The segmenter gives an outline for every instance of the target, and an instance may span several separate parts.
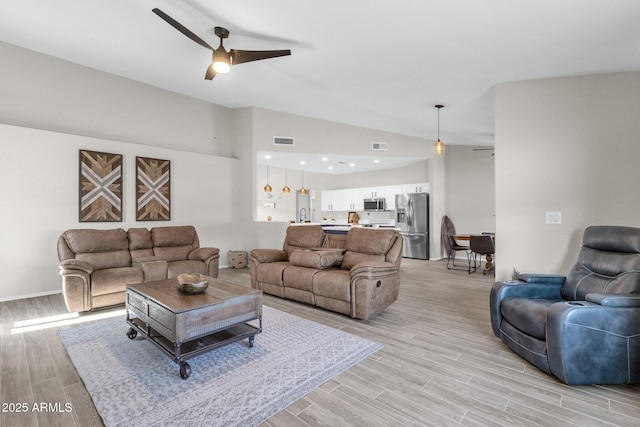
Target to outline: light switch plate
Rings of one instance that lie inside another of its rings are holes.
[[[556,211],[552,212],[547,210],[546,215],[546,224],[561,224],[562,220],[562,213]]]

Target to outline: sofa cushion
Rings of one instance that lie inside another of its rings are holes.
[[[285,288],[292,288],[312,292],[312,282],[313,276],[319,272],[319,270],[310,268],[295,266],[290,266],[283,270],[283,284]]]
[[[349,270],[357,264],[364,261],[377,262],[384,262],[386,259],[386,255],[397,237],[397,232],[394,230],[385,230],[361,228],[350,228],[345,244],[345,253],[341,268],[345,270]]]
[[[155,227],[151,229],[152,241],[154,247],[165,247],[188,246],[194,248],[200,246],[197,240],[196,229],[192,226],[170,226],[166,227]]]
[[[319,250],[297,249],[290,254],[289,261],[294,266],[306,267],[321,270],[333,267],[338,265],[342,262],[343,256],[341,250]]]
[[[542,340],[546,340],[546,333],[547,313],[552,304],[559,301],[555,300],[516,298],[505,298],[502,302],[500,308],[503,318],[520,331],[528,335]]]
[[[169,261],[175,261],[184,260],[188,259],[188,254],[194,249],[190,246],[177,246],[173,247],[153,247],[153,255],[162,259]]]
[[[128,250],[120,250],[122,251],[90,253],[78,253],[75,259],[87,262],[92,266],[94,270],[108,269],[113,268],[130,267],[132,263],[130,254]]]
[[[290,256],[293,251],[301,248],[305,249],[317,247],[321,247],[325,237],[325,233],[321,226],[317,225],[303,225],[299,226],[291,226],[287,228],[285,240],[283,246],[283,250]]]
[[[153,256],[153,246],[151,238],[151,232],[145,228],[130,228],[127,232],[129,243],[129,247],[132,259],[132,263],[146,257]]]
[[[273,262],[271,263],[262,263],[257,266],[257,272],[256,276],[258,277],[260,282],[268,283],[272,285],[282,286],[283,271],[292,265],[288,262]]]
[[[640,294],[640,235],[634,227],[591,226],[586,228],[583,234],[583,245],[578,256],[578,260],[568,275],[562,287],[562,296],[568,300],[585,300],[587,293]]]
[[[360,228],[356,227],[349,230],[345,244],[345,250],[359,253],[375,255],[384,255],[388,252],[396,237],[397,232],[394,230],[387,230]]]
[[[342,234],[341,235],[335,234],[326,234],[322,246],[326,248],[339,248],[344,249],[346,241],[347,236]]]
[[[342,269],[346,270],[350,270],[357,264],[361,262],[367,261],[372,262],[385,262],[385,255],[373,255],[365,254],[357,252],[347,251],[344,256],[341,266]]]
[[[130,228],[127,232],[129,243],[129,250],[152,249],[153,245],[151,237],[151,233],[148,229],[144,228]]]
[[[122,268],[111,268],[94,271],[91,277],[92,284],[91,289],[91,296],[102,295],[125,291],[126,285],[131,284],[140,283],[144,281],[142,269],[133,267],[124,267]]]
[[[186,260],[182,260],[172,261],[168,263],[167,278],[176,278],[179,274],[186,273],[194,273],[207,274],[207,268],[205,264],[201,261],[195,260]]]
[[[67,230],[62,234],[72,252],[77,253],[91,253],[114,252],[129,249],[127,235],[123,228],[107,230],[82,229],[72,230]]]
[[[349,302],[351,301],[350,281],[350,275],[348,271],[335,269],[331,270],[318,271],[313,277],[313,294],[326,297],[333,299]]]
[[[95,269],[126,267],[131,267],[131,258],[128,249],[128,243],[127,234],[122,228],[108,230],[80,229],[65,231],[60,238],[58,245],[58,249],[60,260],[72,258],[88,262]]]

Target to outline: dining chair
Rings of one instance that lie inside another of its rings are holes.
[[[484,234],[480,235],[470,235],[470,243],[469,247],[473,258],[473,267],[469,267],[469,273],[477,271],[477,259],[478,255],[486,257],[485,269],[483,271],[483,275],[492,272],[495,276],[495,269],[493,263],[493,258],[495,254],[495,248],[494,237],[490,234]],[[480,267],[482,264],[482,258],[480,261]]]
[[[468,266],[465,270],[471,273],[471,254],[469,246],[462,245],[456,241],[454,237],[456,233],[455,225],[447,215],[444,215],[442,220],[441,229],[441,237],[447,256],[447,269],[462,269],[460,268],[455,268],[455,256],[458,251],[464,251],[468,262]],[[450,262],[452,263],[453,267],[450,267]]]

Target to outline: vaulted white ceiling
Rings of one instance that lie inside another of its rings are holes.
[[[496,83],[519,80],[635,70],[640,70],[640,0],[406,0],[394,2],[386,0],[327,0],[311,2],[288,0],[106,0],[0,0],[0,40],[16,45],[231,108],[253,106],[410,135],[435,139],[437,130],[437,104],[445,104],[440,116],[441,138],[446,144],[493,145],[493,88]],[[292,56],[237,65],[227,74],[205,82],[204,75],[211,58],[210,51],[194,43],[151,12],[157,6],[216,48],[219,40],[213,33],[214,26],[224,26],[232,32],[224,47],[249,50],[292,49]]]

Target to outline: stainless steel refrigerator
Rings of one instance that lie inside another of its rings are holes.
[[[409,193],[396,195],[396,226],[403,237],[403,257],[421,259],[429,259],[429,200],[428,193]]]

